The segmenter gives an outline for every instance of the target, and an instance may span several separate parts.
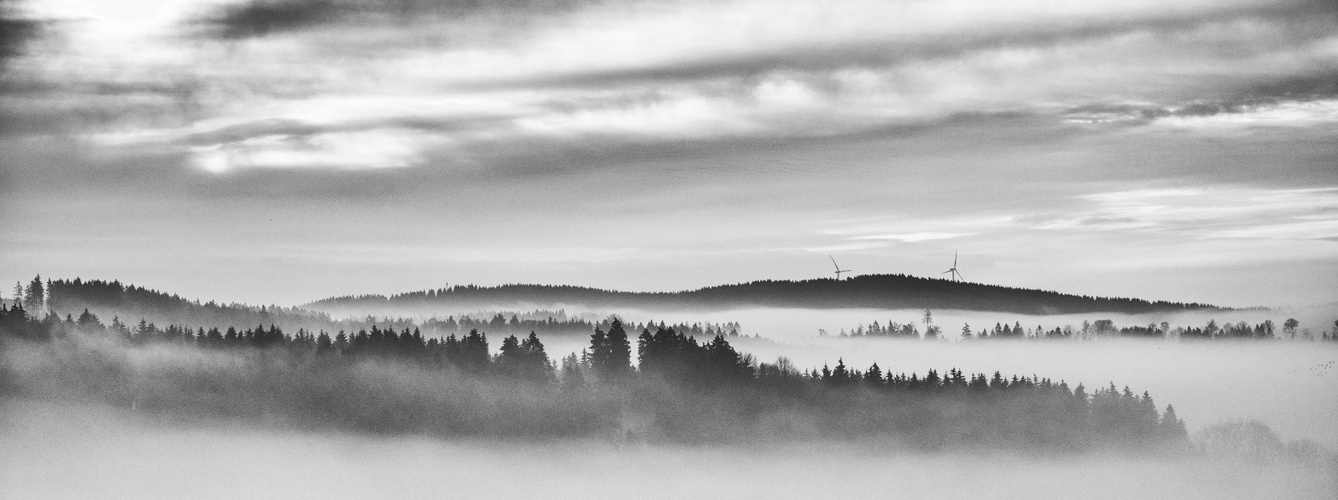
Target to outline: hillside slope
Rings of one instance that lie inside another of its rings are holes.
[[[1036,314],[1065,314],[1098,312],[1137,313],[1213,308],[1209,305],[1061,294],[1056,292],[922,278],[903,275],[864,275],[845,280],[821,279],[798,281],[759,281],[674,292],[628,292],[572,286],[513,284],[490,287],[466,285],[385,296],[375,295],[333,297],[306,304],[303,308],[321,311],[358,311],[366,314],[386,310],[425,312],[436,309],[464,309],[484,307],[546,307],[556,305],[577,305],[612,308],[720,310],[745,307],[919,309],[951,309]]]

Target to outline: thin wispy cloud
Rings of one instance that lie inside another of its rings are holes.
[[[924,241],[938,240],[956,238],[965,236],[969,236],[973,233],[956,233],[934,232],[915,232],[917,233],[894,234],[886,234],[855,236],[851,239],[860,240],[885,240],[912,243]]]
[[[1325,229],[1338,220],[1338,188],[1272,190],[1256,190],[1236,188],[1193,188],[1189,189],[1159,189],[1091,194],[1079,198],[1090,203],[1085,210],[1047,220],[1033,220],[1033,228],[1045,230],[1095,231],[1126,231],[1131,230],[1165,232],[1192,239],[1244,237],[1319,238],[1331,236]]]
[[[617,2],[308,2],[178,3],[145,33],[116,29],[115,23],[63,13],[82,29],[58,32],[73,46],[32,60],[27,77],[43,81],[68,102],[72,134],[123,141],[136,134],[204,156],[197,164],[223,165],[211,145],[274,161],[232,161],[229,168],[364,164],[366,168],[485,159],[469,154],[469,144],[508,147],[523,157],[526,144],[537,142],[578,150],[600,143],[643,145],[689,140],[754,139],[840,135],[897,124],[937,122],[962,113],[1027,112],[1071,120],[1102,121],[1070,110],[1100,105],[1105,109],[1137,109],[1136,116],[1200,117],[1211,105],[1195,104],[1204,99],[1287,99],[1253,93],[1270,82],[1338,70],[1338,43],[1332,34],[1335,12],[1316,2],[1192,2],[1169,8],[1150,2],[1097,2],[1063,8],[1037,2],[845,3],[788,2],[777,5],[738,0],[726,2],[672,2],[654,5]],[[329,158],[348,156],[335,145],[350,142],[385,143],[379,128],[396,135],[411,124],[467,123],[462,129],[433,128],[437,140],[404,142],[422,154],[387,154],[334,162]],[[500,32],[458,44],[428,36],[455,27]],[[1314,122],[1332,122],[1332,113],[1322,106],[1283,103],[1277,105]],[[172,41],[195,36],[205,37],[186,45]],[[74,65],[95,58],[104,62],[92,67]]]

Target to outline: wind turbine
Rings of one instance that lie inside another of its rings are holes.
[[[954,282],[964,279],[957,270],[957,252],[955,249],[954,256],[954,261],[952,267],[948,270],[940,274],[950,274],[950,278],[952,278]]]
[[[836,281],[840,281],[841,277],[841,273],[851,272],[853,270],[845,270],[841,269],[832,256],[829,253],[829,259],[830,257],[835,267]]]

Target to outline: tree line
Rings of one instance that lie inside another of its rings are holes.
[[[675,292],[629,292],[560,285],[511,284],[492,287],[462,285],[390,295],[349,295],[318,300],[305,306],[316,310],[349,309],[372,311],[403,308],[438,309],[445,306],[458,308],[487,307],[494,304],[549,303],[582,304],[594,307],[622,307],[642,309],[675,309],[716,310],[745,307],[919,309],[926,308],[1008,312],[1023,314],[1066,314],[1103,312],[1140,313],[1209,309],[1215,307],[1205,304],[1063,294],[1057,292],[899,275],[862,275],[843,280],[821,279],[796,281],[764,280]]]
[[[113,281],[75,279],[71,280],[44,280],[39,275],[27,284],[16,283],[13,295],[29,314],[42,315],[50,311],[77,312],[85,309],[103,317],[140,317],[156,323],[171,324],[203,324],[244,328],[254,324],[274,325],[289,332],[304,329],[356,332],[376,326],[398,330],[418,328],[427,336],[445,336],[452,333],[463,334],[475,329],[523,336],[530,331],[545,335],[587,335],[596,325],[607,330],[608,322],[568,316],[563,310],[537,310],[526,312],[493,311],[448,316],[445,320],[431,314],[427,319],[369,316],[352,319],[336,319],[325,313],[293,307],[257,306],[236,303],[226,304],[185,299],[177,295]],[[666,326],[698,336],[739,335],[743,328],[737,323],[680,322]]]
[[[419,330],[372,327],[347,335],[300,329],[291,334],[273,325],[242,329],[169,325],[104,323],[93,314],[29,316],[22,304],[0,306],[0,347],[34,349],[55,368],[37,371],[38,362],[15,365],[36,372],[5,374],[19,388],[66,384],[80,393],[140,411],[291,419],[299,423],[384,432],[425,432],[452,435],[543,436],[606,435],[624,439],[658,439],[695,442],[801,438],[880,439],[916,447],[996,446],[1075,450],[1102,447],[1145,449],[1184,448],[1184,425],[1170,405],[1160,412],[1150,396],[1111,386],[1093,392],[1043,378],[963,373],[959,370],[894,373],[875,364],[862,371],[844,365],[800,371],[784,358],[766,364],[736,350],[722,334],[705,342],[672,328],[645,325],[634,340],[620,318],[594,328],[583,351],[553,361],[537,334],[505,336],[495,355],[484,331],[426,339]],[[106,353],[150,347],[239,359],[239,363],[201,363],[191,356],[171,367],[136,367],[134,363],[169,363],[173,356],[139,357]]]
[[[1308,328],[1302,328],[1298,320],[1290,317],[1279,326],[1270,319],[1254,325],[1243,321],[1235,323],[1226,322],[1219,325],[1216,320],[1210,319],[1204,326],[1183,326],[1173,327],[1167,322],[1120,327],[1111,319],[1086,320],[1079,326],[1067,325],[1048,328],[1042,325],[1024,327],[1019,320],[1010,325],[1006,322],[997,322],[992,328],[987,327],[976,330],[968,323],[964,323],[958,337],[963,340],[1004,339],[1077,339],[1082,340],[1111,337],[1222,340],[1234,339],[1338,341],[1338,319],[1328,331],[1323,331],[1318,335]],[[834,336],[845,337],[886,337],[933,340],[946,338],[941,328],[932,323],[932,312],[926,309],[921,322],[925,327],[923,335],[918,324],[912,322],[900,323],[890,320],[883,325],[876,321],[847,330],[843,328]],[[830,335],[826,330],[819,330],[819,336]]]

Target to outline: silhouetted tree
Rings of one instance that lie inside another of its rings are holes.
[[[1290,339],[1294,339],[1296,335],[1299,325],[1299,321],[1293,318],[1289,318],[1284,322],[1283,327],[1283,331],[1286,336]]]
[[[1162,416],[1157,431],[1158,436],[1167,441],[1183,441],[1187,440],[1188,436],[1187,430],[1183,420],[1179,419],[1172,405],[1167,405],[1165,412]]]
[[[44,313],[46,309],[46,289],[39,275],[37,275],[29,284],[23,294],[23,301],[24,309],[34,316]]]
[[[590,350],[590,362],[595,373],[601,380],[614,381],[625,379],[631,371],[631,346],[620,319],[614,317],[606,334],[597,328],[592,336]]]
[[[84,309],[83,313],[80,316],[77,321],[78,326],[86,331],[96,330],[100,330],[104,327],[96,315],[90,313],[88,309]]]
[[[864,384],[872,386],[877,386],[882,384],[882,371],[875,361],[864,374]]]
[[[581,369],[581,363],[577,356],[573,353],[562,359],[561,375],[560,379],[564,390],[577,390],[586,386],[586,382]]]

